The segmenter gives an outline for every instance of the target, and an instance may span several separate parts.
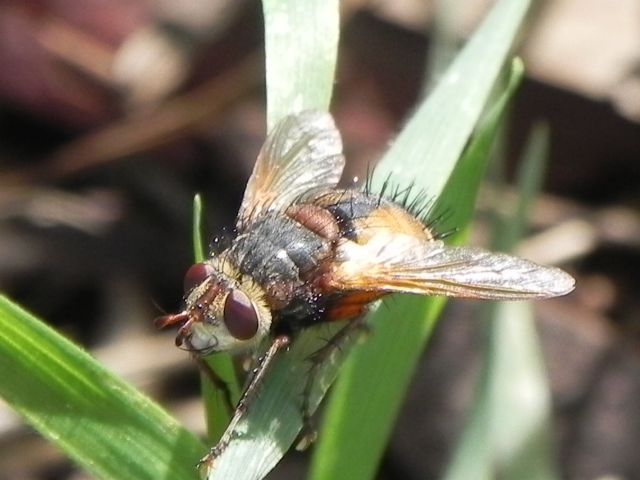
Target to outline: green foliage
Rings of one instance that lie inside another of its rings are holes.
[[[194,466],[205,450],[204,445],[175,420],[154,403],[100,365],[90,356],[28,313],[12,303],[4,297],[0,298],[0,395],[31,424],[92,475],[102,479],[196,479]]]
[[[232,415],[226,396],[226,392],[217,389],[205,373],[201,372],[202,391],[205,410],[209,442],[213,444],[221,437]],[[240,397],[240,388],[231,356],[225,353],[221,353],[203,359],[216,376],[226,384],[231,400],[235,404]],[[195,263],[201,263],[207,256],[203,245],[202,234],[202,200],[198,193],[194,198],[193,207],[193,227],[192,238]]]
[[[272,129],[278,120],[291,113],[307,109],[328,110],[334,84],[339,34],[339,0],[264,0],[263,7],[265,24],[267,103],[267,120],[268,130]]]
[[[356,346],[355,351],[343,369],[331,399],[313,465],[312,476],[314,480],[328,479],[373,478],[419,356],[423,350],[444,304],[444,298],[427,298],[408,296],[394,296],[391,302],[376,311],[371,317],[372,333],[365,344]],[[449,178],[435,208],[452,205],[454,209],[447,222],[460,228],[453,241],[460,242],[465,233],[464,228],[471,218],[475,198],[488,158],[490,149],[509,100],[515,91],[523,73],[521,62],[515,61],[512,67],[510,80],[505,91],[496,102]]]
[[[487,309],[489,319],[487,353],[477,390],[477,395],[466,427],[445,477],[446,480],[487,479],[499,478],[506,480],[551,480],[558,477],[553,465],[551,449],[551,399],[531,306],[524,302],[502,302],[489,305]],[[529,210],[542,181],[548,146],[548,131],[539,126],[533,131],[524,156],[518,182],[519,199],[510,215],[498,222],[493,247],[507,252],[514,248],[524,231]]]

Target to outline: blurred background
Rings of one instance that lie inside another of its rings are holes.
[[[259,2],[234,0],[5,0],[0,3],[0,290],[86,348],[111,369],[159,400],[195,432],[205,432],[196,369],[187,355],[173,346],[173,334],[153,330],[153,317],[180,306],[183,274],[191,262],[191,211],[194,192],[204,195],[207,233],[212,234],[233,222],[245,184],[265,134],[262,16]],[[533,209],[531,234],[519,250],[523,255],[568,269],[577,279],[578,289],[569,297],[535,304],[553,396],[557,463],[564,479],[640,479],[640,281],[640,3],[635,0],[552,0],[537,3],[520,49],[528,72],[513,107],[504,150],[510,173],[534,122],[547,121],[551,132],[550,164],[544,191]],[[423,93],[424,72],[440,60],[432,55],[435,2],[424,0],[343,0],[343,30],[333,111],[344,139],[348,165],[344,179],[360,174],[380,156]],[[435,478],[443,472],[461,430],[477,376],[483,338],[473,302],[451,302],[423,360],[382,465],[379,479]],[[0,402],[0,479],[88,479]],[[464,0],[438,14],[439,24],[455,42],[464,42],[491,2]],[[270,478],[303,478],[308,454],[290,453]],[[472,243],[481,244],[486,236],[484,193]]]

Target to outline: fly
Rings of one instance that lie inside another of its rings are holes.
[[[496,300],[540,299],[564,295],[574,289],[574,278],[558,268],[542,266],[518,257],[471,247],[449,247],[404,206],[366,191],[336,188],[344,167],[341,137],[330,114],[316,111],[306,111],[285,117],[268,136],[259,154],[247,186],[237,219],[234,238],[226,249],[189,268],[184,278],[185,306],[182,312],[157,318],[158,327],[178,326],[176,344],[200,357],[222,351],[244,351],[257,348],[266,339],[270,339],[270,346],[260,360],[236,408],[229,427],[220,441],[203,461],[210,463],[224,450],[275,356],[289,345],[302,329],[325,322],[350,320],[341,335],[357,325],[371,302],[394,292]],[[309,413],[305,403],[301,411],[306,422]],[[308,387],[314,380],[313,371],[308,380]]]

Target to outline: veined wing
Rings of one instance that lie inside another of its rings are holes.
[[[284,210],[307,192],[318,189],[333,188],[339,180],[344,167],[341,138],[330,113],[315,111],[304,111],[287,117],[280,121],[268,136],[259,154],[251,176],[248,182],[238,216],[237,225],[239,230],[253,222],[258,216],[269,210]]]
[[[334,289],[413,293],[424,295],[440,295],[481,299],[508,300],[544,298],[564,295],[574,289],[575,281],[571,276],[558,268],[541,266],[525,259],[501,253],[495,253],[472,247],[448,247],[441,241],[424,242],[407,235],[381,234],[362,246],[352,242],[345,242],[338,247],[338,262],[334,268],[331,279]]]

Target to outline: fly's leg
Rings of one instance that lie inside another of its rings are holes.
[[[303,397],[301,409],[303,428],[299,437],[300,439],[296,447],[297,450],[304,450],[316,439],[317,434],[312,424],[311,418],[313,414],[310,403],[312,390],[314,387],[318,376],[320,367],[333,356],[336,352],[341,351],[350,337],[358,331],[367,331],[368,327],[364,321],[364,315],[349,321],[350,322],[329,339],[325,345],[312,354],[309,358],[311,364],[302,394]]]
[[[251,379],[240,399],[229,424],[227,428],[219,441],[199,463],[197,468],[206,471],[212,468],[216,458],[220,456],[228,446],[234,435],[239,422],[246,413],[252,402],[255,398],[257,392],[267,373],[269,368],[279,351],[286,348],[290,345],[291,340],[290,336],[282,335],[275,338],[266,352],[258,361],[258,365],[254,368]]]

